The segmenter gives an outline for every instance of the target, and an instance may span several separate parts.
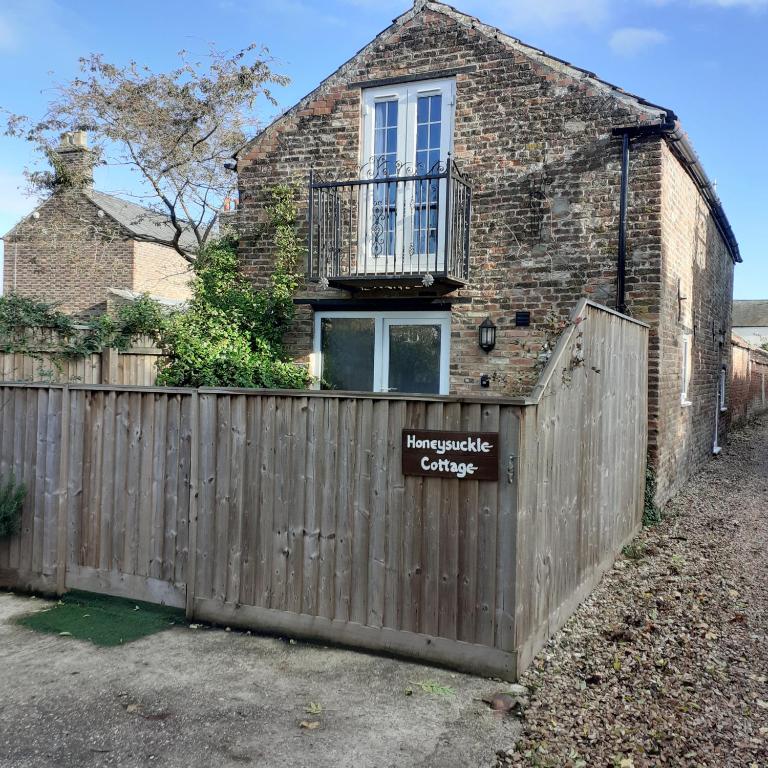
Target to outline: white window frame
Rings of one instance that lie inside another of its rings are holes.
[[[688,397],[689,393],[692,363],[692,334],[686,333],[681,336],[681,393],[680,398],[682,407],[688,407],[692,405],[692,401]]]
[[[367,170],[374,161],[375,135],[375,106],[377,102],[397,100],[398,106],[397,162],[405,164],[406,170],[399,175],[416,175],[417,129],[417,108],[419,96],[442,94],[441,114],[440,162],[445,163],[453,147],[455,103],[455,79],[439,79],[404,83],[366,89],[363,92],[362,134],[360,163],[365,179]],[[409,252],[411,232],[405,225],[407,206],[405,186],[401,184],[397,188],[396,206],[398,213],[395,234],[395,265],[398,253],[402,255],[402,261]],[[364,231],[364,222],[371,221],[373,198],[368,195],[368,215],[360,218],[360,251],[369,255],[372,251],[371,232]],[[445,223],[443,216],[438,216],[437,253],[444,253]],[[408,264],[399,265],[404,272],[419,272],[423,257],[411,255]],[[373,259],[365,258],[366,263],[372,262],[366,273],[386,270],[388,258],[378,266]],[[446,199],[446,181],[441,179],[439,193],[441,201]]]
[[[371,311],[316,311],[314,317],[314,335],[313,354],[311,360],[311,374],[315,379],[314,388],[319,389],[322,373],[321,330],[322,320],[326,318],[374,318],[374,355],[373,392],[388,392],[389,335],[386,330],[393,325],[440,325],[441,330],[440,369],[439,395],[448,395],[450,385],[450,325],[451,313],[447,311],[408,312],[404,311]]]
[[[727,410],[726,390],[727,382],[727,368],[723,365],[720,370],[719,385],[719,408],[721,412],[726,412]]]

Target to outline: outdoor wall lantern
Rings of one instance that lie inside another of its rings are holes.
[[[479,327],[479,346],[486,352],[490,352],[495,347],[496,335],[496,327],[489,317],[486,318]]]

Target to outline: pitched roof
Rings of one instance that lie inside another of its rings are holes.
[[[140,205],[106,193],[91,189],[84,189],[83,193],[99,208],[125,228],[138,239],[168,244],[172,242],[176,231],[168,216]],[[189,252],[194,251],[198,248],[197,240],[190,227],[185,227],[179,242],[182,249]]]
[[[495,27],[484,23],[477,18],[437,0],[416,0],[411,8],[394,19],[390,25],[354,54],[336,70],[320,82],[318,86],[299,101],[276,118],[240,149],[235,157],[246,154],[252,145],[258,141],[260,137],[267,133],[284,118],[298,110],[317,95],[329,81],[342,77],[360,55],[373,49],[398,31],[398,29],[424,11],[433,11],[445,15],[464,27],[474,29],[496,40],[507,47],[518,51],[548,67],[594,86],[609,93],[617,99],[642,111],[649,121],[664,119],[670,111],[597,77],[595,73],[576,66],[532,46],[528,45]]]
[[[741,262],[739,247],[720,200],[686,135],[681,129],[674,111],[646,100],[598,77],[593,73],[527,44],[495,27],[438,0],[415,0],[411,8],[393,20],[392,24],[381,32],[298,102],[275,119],[243,146],[234,157],[244,155],[286,117],[299,110],[316,97],[328,83],[343,76],[352,66],[357,57],[373,49],[397,32],[399,28],[425,10],[441,13],[467,28],[476,30],[505,46],[535,60],[540,64],[594,87],[635,110],[640,124],[655,127],[666,138],[670,147],[698,187],[712,212],[717,226],[734,261]]]
[[[134,239],[171,246],[175,233],[175,229],[168,216],[140,205],[109,194],[86,187],[78,190],[84,196],[127,231]],[[191,227],[185,226],[179,241],[181,249],[188,253],[193,253],[200,248]],[[3,239],[11,239],[15,231],[28,220],[52,198],[49,197],[3,235]]]
[[[768,327],[768,300],[733,300],[732,327]]]

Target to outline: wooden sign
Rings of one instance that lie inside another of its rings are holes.
[[[402,471],[404,475],[473,480],[498,480],[498,433],[459,432],[404,429],[402,433]]]

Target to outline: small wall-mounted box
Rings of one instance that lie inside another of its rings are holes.
[[[515,311],[515,325],[519,327],[523,327],[530,326],[530,311]]]

